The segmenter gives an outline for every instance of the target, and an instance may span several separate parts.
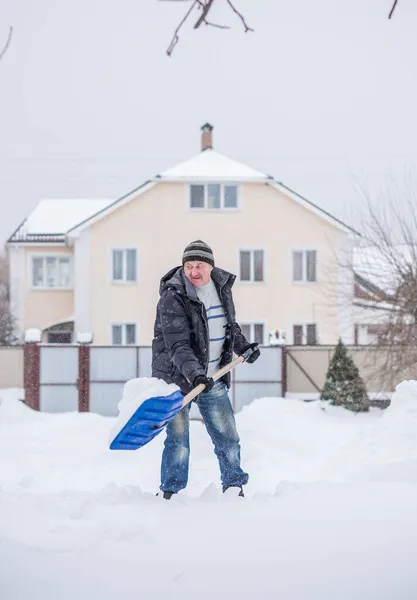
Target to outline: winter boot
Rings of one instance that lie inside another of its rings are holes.
[[[224,487],[222,489],[224,494],[227,490],[233,490],[227,495],[235,495],[239,497],[245,497],[243,490],[243,486],[222,486]],[[239,493],[237,493],[238,491],[239,489]]]
[[[177,492],[168,491],[163,491],[163,499],[168,500],[172,499],[170,498]],[[160,494],[159,491],[156,495],[157,496],[161,495]]]

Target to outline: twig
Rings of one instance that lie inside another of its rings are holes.
[[[10,27],[9,31],[8,38],[4,47],[0,54],[0,60],[2,59],[6,52],[10,44],[13,32],[13,27]]]
[[[205,19],[204,22],[206,25],[222,29],[231,29],[231,27],[230,26],[217,24],[210,22]]]
[[[194,8],[195,6],[199,4],[199,0],[195,0],[178,26],[175,31],[173,37],[169,46],[166,52],[168,56],[171,56],[172,52],[174,49],[179,40],[178,33],[180,29]]]
[[[204,23],[208,26],[210,26],[221,29],[231,29],[230,26],[217,24],[207,21],[206,16],[203,15],[204,17]],[[206,10],[206,4],[201,0],[197,0],[199,5],[203,10],[205,15],[207,15],[207,13],[209,9],[207,8]],[[194,28],[197,28],[197,24],[196,24]]]
[[[245,28],[245,33],[249,31],[254,31],[254,29],[250,28],[247,24],[243,16],[234,6],[231,1],[232,0],[227,0],[227,2],[232,9],[240,18]],[[394,1],[397,2],[397,0]]]
[[[389,14],[389,17],[387,18],[391,19],[397,4],[398,0],[394,0],[394,3],[391,10]]]
[[[166,52],[169,57],[172,53],[179,40],[178,32],[181,28],[195,7],[201,10],[201,14],[194,26],[194,30],[200,27],[202,23],[208,26],[215,27],[221,29],[230,29],[230,27],[226,25],[217,24],[207,20],[207,16],[215,0],[194,0],[191,6],[182,20],[176,29],[170,44]],[[248,26],[243,16],[235,7],[230,0],[227,0],[228,4],[241,20],[246,32],[255,30]]]
[[[208,13],[214,1],[215,0],[208,0],[206,4],[201,3],[203,2],[198,2],[202,8],[202,13],[201,15],[194,26],[194,29],[197,29],[206,19]]]

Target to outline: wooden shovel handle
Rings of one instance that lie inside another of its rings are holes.
[[[220,379],[226,374],[234,368],[245,361],[245,359],[243,356],[239,356],[231,362],[226,365],[217,371],[212,377],[215,382]],[[184,397],[182,407],[184,407],[188,404],[197,396],[202,392],[203,392],[206,386],[204,384],[200,384],[190,392]]]

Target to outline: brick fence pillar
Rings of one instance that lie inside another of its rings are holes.
[[[35,410],[40,410],[40,346],[36,343],[30,342],[26,342],[24,346],[24,378],[25,402],[29,407]]]
[[[78,408],[79,412],[89,412],[90,386],[90,346],[81,343],[78,348]]]

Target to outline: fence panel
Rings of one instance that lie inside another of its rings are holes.
[[[50,345],[41,345],[40,350],[40,410],[48,412],[59,412],[74,411],[78,410],[78,389],[77,385],[78,375],[78,347],[74,346]]]
[[[23,364],[24,354],[22,346],[9,346],[5,347],[0,347],[0,389],[9,388],[23,388]]]
[[[39,405],[40,410],[57,412],[81,409],[85,406],[87,410],[108,416],[116,416],[118,412],[118,403],[122,397],[124,384],[131,379],[151,376],[152,351],[150,347],[88,346],[88,352],[84,353],[87,348],[76,346],[50,345],[39,345],[40,354]],[[252,365],[244,364],[237,367],[232,373],[232,383],[230,393],[232,403],[236,412],[256,398],[267,396],[283,396],[282,369],[282,349],[277,347],[263,347],[261,351],[261,358]],[[191,418],[201,418],[198,408],[194,403],[191,409]]]
[[[90,411],[94,412],[107,416],[114,416],[118,414],[117,406],[122,397],[124,385],[126,381],[137,377],[139,372],[139,349],[136,347],[120,347],[118,346],[110,347],[90,346],[90,396],[89,401]]]
[[[417,365],[412,365],[402,373],[395,372],[390,366],[400,363],[400,358],[396,359],[396,354],[406,352],[415,353],[415,348],[385,348],[381,346],[347,346],[347,351],[353,359],[367,387],[368,393],[373,397],[377,396],[389,398],[399,383],[405,379],[417,379]],[[287,392],[291,394],[310,395],[317,395],[324,385],[329,364],[336,346],[287,346],[287,356],[286,365]]]
[[[251,364],[244,363],[236,368],[232,373],[232,378],[231,397],[235,412],[240,411],[243,407],[254,399],[268,396],[279,397],[283,395],[282,367],[282,347],[261,347],[261,357],[255,363]]]

